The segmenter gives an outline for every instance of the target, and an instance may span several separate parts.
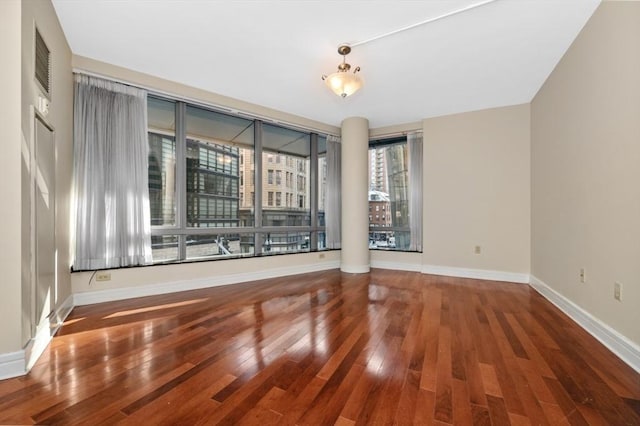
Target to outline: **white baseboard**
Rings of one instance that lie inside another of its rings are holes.
[[[49,344],[53,337],[73,308],[73,295],[69,295],[61,305],[48,317],[42,320],[41,324],[37,326],[35,337],[28,342],[24,350],[25,358],[26,372],[30,370]]]
[[[340,268],[341,272],[349,273],[353,273],[357,274],[364,273],[369,273],[370,271],[370,265],[342,265],[341,263]]]
[[[245,282],[320,271],[339,268],[340,261],[328,261],[322,263],[298,265],[280,268],[267,269],[260,271],[202,278],[186,281],[177,281],[143,286],[101,290],[97,291],[74,293],[74,306],[79,306],[118,300],[192,290],[220,286]]]
[[[19,376],[26,374],[25,363],[25,350],[21,350],[15,352],[0,354],[0,380],[11,378]]]
[[[519,273],[488,270],[464,268],[430,265],[422,265],[421,273],[428,274],[456,277],[508,282],[528,284],[529,282],[529,275],[524,273]]]
[[[422,268],[422,264],[396,262],[376,260],[371,260],[371,268],[376,268],[394,270],[408,271],[415,272],[421,272]]]
[[[53,336],[62,324],[73,308],[73,297],[71,294],[50,316],[42,320],[36,329],[36,334],[25,346],[23,350],[10,353],[0,354],[0,380],[25,375],[30,370],[49,344]]]
[[[531,277],[530,284],[535,290],[561,310],[626,363],[635,370],[640,373],[640,346],[639,346],[573,302],[553,289],[545,283],[533,275]]]

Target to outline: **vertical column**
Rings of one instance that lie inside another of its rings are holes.
[[[351,273],[365,273],[370,271],[370,265],[368,243],[368,176],[367,172],[368,160],[368,120],[360,117],[346,118],[342,123],[341,136],[341,150],[342,174],[341,191],[342,201],[341,224],[342,229],[341,244],[341,271]]]

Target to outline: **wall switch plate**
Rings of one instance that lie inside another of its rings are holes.
[[[618,282],[615,282],[614,285],[614,299],[620,301],[621,301],[622,284]]]
[[[100,271],[96,273],[96,281],[110,281],[111,279],[111,273],[109,272],[104,272]]]
[[[474,253],[476,254],[480,254],[481,252],[481,246],[477,245],[474,248]]]
[[[580,282],[582,283],[586,283],[586,273],[584,268],[581,268],[579,272]]]

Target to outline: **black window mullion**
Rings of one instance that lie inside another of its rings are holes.
[[[176,102],[176,183],[176,220],[178,229],[184,231],[187,226],[187,182],[186,159],[186,104],[183,102]],[[179,260],[186,260],[186,235],[183,233],[178,236],[178,256]]]
[[[254,240],[254,254],[257,255],[262,253],[263,238],[262,229],[262,221],[263,217],[262,210],[262,174],[263,170],[262,163],[262,122],[259,120],[255,120],[254,125],[254,171],[255,181],[254,188],[255,196],[254,201],[254,225],[256,229]]]
[[[309,181],[310,189],[309,193],[310,195],[310,223],[311,229],[315,230],[318,225],[318,174],[318,136],[316,133],[312,133],[310,139],[310,183]],[[317,231],[312,231],[310,234],[310,250],[314,251],[317,250],[318,244],[318,235]]]

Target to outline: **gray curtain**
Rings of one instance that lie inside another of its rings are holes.
[[[423,146],[423,138],[421,132],[414,132],[407,135],[409,166],[408,170],[410,194],[409,199],[409,216],[410,240],[409,251],[422,251],[422,224],[423,220],[422,213],[422,188]]]
[[[341,248],[341,151],[340,138],[333,136],[327,136],[327,152],[326,156],[327,166],[326,200],[325,213],[326,237],[326,246],[330,249],[337,249]]]
[[[147,264],[151,262],[150,219],[148,180],[147,104],[146,91],[86,75],[75,75],[74,121],[74,182],[75,212],[75,258],[73,266],[75,270],[86,270]]]

